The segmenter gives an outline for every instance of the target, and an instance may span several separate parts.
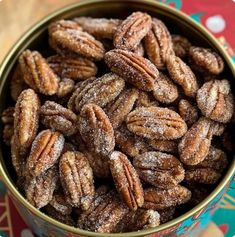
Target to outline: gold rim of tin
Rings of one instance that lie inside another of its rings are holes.
[[[151,0],[88,0],[69,5],[58,10],[50,14],[30,28],[18,41],[11,49],[3,61],[0,67],[0,78],[2,79],[2,74],[9,75],[9,67],[7,71],[7,65],[15,63],[10,61],[11,58],[16,56],[17,51],[27,38],[31,37],[33,39],[37,38],[40,32],[31,36],[31,34],[37,32],[46,22],[60,14],[70,11],[74,8],[91,5],[97,3],[117,2],[126,3],[130,2],[138,4],[142,4],[158,8],[161,10],[180,18],[196,29],[213,44],[223,57],[232,73],[235,77],[235,67],[230,57],[225,50],[219,43],[214,36],[201,25],[192,19],[184,13],[162,3]],[[33,206],[21,195],[5,172],[2,164],[0,161],[0,175],[7,187],[16,199],[26,208],[31,211],[31,212],[45,221],[63,230],[65,230],[74,234],[79,234],[85,236],[109,237],[113,236],[118,237],[126,237],[127,233],[108,234],[102,233],[98,233],[82,230],[59,222],[44,214]],[[222,190],[230,180],[235,171],[235,159],[233,159],[230,167],[225,176],[209,196],[199,204],[189,211],[182,215],[158,227],[145,230],[137,231],[128,233],[129,237],[149,235],[172,227],[178,224],[194,214],[209,204]],[[0,89],[1,94],[6,80],[6,75],[5,80],[1,80]]]

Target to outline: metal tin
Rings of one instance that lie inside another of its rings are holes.
[[[171,32],[180,33],[187,37],[196,45],[214,48],[223,58],[226,63],[225,74],[231,81],[235,76],[235,68],[229,56],[213,36],[202,26],[183,13],[157,1],[149,0],[86,0],[63,8],[47,16],[25,33],[12,48],[1,65],[0,70],[0,111],[2,111],[7,103],[9,76],[21,52],[27,48],[42,50],[46,55],[47,37],[47,25],[52,21],[63,18],[69,18],[77,16],[110,17],[124,17],[133,11],[139,10],[147,12],[153,16],[158,17],[164,21],[169,28]],[[191,210],[169,222],[155,228],[134,232],[118,234],[109,234],[97,233],[81,230],[61,223],[47,216],[29,204],[16,188],[7,168],[9,166],[7,162],[10,158],[5,155],[5,147],[1,143],[0,160],[0,175],[7,187],[15,205],[26,222],[38,236],[43,237],[49,236],[52,237],[72,237],[87,236],[108,237],[112,236],[121,237],[148,236],[154,237],[167,235],[174,236],[183,236],[187,230],[191,232],[194,229],[196,233],[201,228],[208,222],[209,217],[215,208],[217,203],[227,189],[230,181],[235,171],[235,159],[233,159],[227,172],[224,177],[212,193],[203,201]]]

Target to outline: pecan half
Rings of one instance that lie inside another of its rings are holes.
[[[128,82],[132,84],[136,87],[141,90],[148,91],[152,91],[154,88],[154,84],[158,77],[159,73],[157,69],[149,60],[137,55],[135,53],[122,50],[118,49],[114,49],[106,53],[104,58],[106,63],[112,72],[116,73],[120,76],[121,76]]]
[[[167,28],[164,23],[160,20],[153,18],[152,25],[152,30],[145,36],[144,41],[145,49],[149,59],[159,69],[164,69],[167,57],[168,57],[172,54],[174,54],[173,50],[173,46],[171,36]]]
[[[136,210],[137,208],[142,206],[144,201],[143,196],[143,189],[137,173],[132,165],[125,155],[123,153],[116,151],[115,151],[111,154],[110,159],[110,168],[115,185],[122,198],[129,208],[133,210]]]
[[[59,163],[60,177],[61,182],[66,198],[67,202],[72,206],[76,207],[80,207],[84,210],[88,209],[92,201],[94,194],[94,183],[92,170],[87,159],[83,153],[77,152],[67,152],[62,155]]]
[[[56,94],[58,97],[59,98],[63,98],[70,95],[75,89],[75,82],[72,80],[67,78],[63,78],[59,83],[58,89]]]
[[[39,52],[27,50],[23,52],[19,58],[19,62],[25,83],[29,85],[34,90],[46,95],[52,95],[56,93],[58,88],[58,79],[46,61]]]
[[[178,95],[178,90],[176,85],[164,74],[160,72],[159,75],[158,79],[155,82],[155,84],[153,92],[154,97],[160,102],[163,103],[171,103],[177,99]]]
[[[115,100],[109,103],[105,108],[105,110],[111,122],[114,129],[118,127],[125,119],[128,114],[129,114],[133,107],[135,102],[138,98],[138,90],[134,89],[124,89]]]
[[[222,58],[215,52],[211,49],[204,48],[200,47],[196,47],[192,46],[191,48],[190,46],[189,55],[190,59],[198,66],[204,70],[214,74],[218,74],[222,72],[224,68],[224,63]]]
[[[140,91],[139,89],[139,94],[138,98],[136,102],[136,107],[146,107],[155,106],[159,106],[159,104],[157,100],[155,99],[153,95],[147,92],[143,91]]]
[[[188,39],[181,35],[172,35],[172,39],[173,47],[175,54],[177,57],[184,58],[188,55],[189,50],[191,46],[191,44]]]
[[[189,201],[191,197],[191,191],[184,187],[180,185],[177,185],[177,186],[171,189],[164,190],[156,188],[149,188],[144,190],[144,203],[143,208],[157,210],[163,210],[167,208],[185,203]]]
[[[70,206],[66,200],[65,196],[63,195],[65,194],[54,194],[51,201],[50,200],[49,205],[55,209],[58,213],[60,215],[70,215],[72,211],[72,207]]]
[[[114,132],[111,124],[108,117],[100,107],[94,104],[86,104],[82,109],[80,113],[79,121],[78,125],[80,133],[87,147],[92,151],[98,154],[104,155],[105,156],[112,152],[114,148],[115,144]]]
[[[27,170],[31,175],[35,177],[40,175],[54,165],[57,161],[62,151],[64,143],[64,139],[63,135],[58,132],[54,132],[50,130],[43,130],[43,131],[39,133],[33,142],[31,149],[31,151],[29,157],[27,158],[27,162],[26,166]]]
[[[108,73],[97,79],[91,79],[90,78],[88,82],[84,81],[84,84],[82,84],[75,90],[68,103],[68,108],[69,108],[75,112],[79,112],[81,110],[82,106],[88,103],[92,103],[96,104],[101,107],[102,107],[106,106],[109,102],[115,99],[120,93],[124,87],[125,83],[123,79],[117,75],[113,73]]]
[[[174,187],[184,179],[184,170],[183,166],[179,160],[174,156],[166,153],[158,152],[147,152],[135,157],[133,161],[133,165],[135,168],[140,178],[146,182],[156,187],[164,189],[169,189]]]
[[[50,128],[52,129],[60,132],[67,136],[74,134],[77,132],[77,116],[70,110],[52,101],[46,101],[44,105],[41,108],[40,114],[41,118],[41,122],[45,125],[46,128]]]
[[[182,87],[184,92],[186,96],[193,97],[195,97],[196,94],[198,89],[198,85],[196,77],[190,68],[190,67],[185,64],[179,57],[172,55],[171,56],[167,58],[167,68],[170,76],[172,80],[173,80]]]
[[[64,78],[66,77],[75,80],[84,80],[90,77],[95,76],[97,72],[97,68],[95,64],[91,61],[85,58],[72,56],[67,56],[53,55],[55,56],[50,56],[47,60],[49,64],[52,69],[59,77]]]
[[[113,43],[116,48],[124,49],[127,50],[131,50],[135,48],[140,42],[148,32],[151,28],[152,21],[151,16],[145,13],[141,12],[134,12],[123,21],[122,22],[117,28],[116,33],[115,31]]]
[[[230,121],[232,117],[234,104],[233,97],[232,92],[231,94],[230,84],[228,80],[213,80],[208,82],[207,82],[198,90],[197,95],[197,104],[203,115],[214,120],[218,122],[226,123]]]
[[[148,141],[147,141],[150,146],[155,150],[164,152],[176,154],[178,151],[178,141],[176,140],[166,140],[152,139],[148,139]]]
[[[27,200],[34,206],[39,209],[47,205],[52,199],[54,190],[55,190],[58,179],[58,171],[56,166],[54,166],[46,171],[46,172],[37,177],[34,177],[28,176],[28,179],[26,181],[25,192]]]
[[[183,119],[177,113],[172,110],[166,108],[156,107],[140,107],[131,112],[127,117],[126,121],[128,129],[132,132],[136,134],[147,138],[154,139],[163,139],[161,140],[176,139],[181,137],[187,132],[187,126]]]
[[[118,26],[121,22],[121,20],[117,19],[96,18],[88,17],[78,17],[73,19],[76,22],[83,28],[83,30],[96,37],[101,38],[113,39],[114,34],[117,29]]]
[[[175,208],[176,207],[169,207],[169,208],[162,210],[160,210],[158,211],[160,215],[160,223],[163,224],[173,219],[174,218]]]

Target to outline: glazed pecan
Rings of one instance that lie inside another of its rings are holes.
[[[218,74],[222,72],[224,68],[224,63],[222,58],[215,52],[211,49],[199,47],[197,47],[191,46],[189,52],[189,56],[193,63],[194,63],[198,66],[204,70],[213,74]]]
[[[70,95],[75,89],[75,82],[72,80],[67,78],[63,78],[59,83],[58,89],[56,94],[59,98],[63,98]]]
[[[13,124],[14,122],[14,118],[15,108],[13,107],[9,107],[5,109],[4,110],[1,115],[1,119],[4,125],[5,124]]]
[[[146,52],[151,62],[159,69],[163,69],[165,68],[166,60],[170,55],[174,54],[173,50],[173,46],[171,36],[167,28],[164,23],[160,20],[153,18],[152,25],[152,30],[148,32],[144,39],[144,43]]]
[[[150,146],[155,150],[169,153],[173,153],[174,154],[178,152],[178,141],[176,140],[166,140],[152,139],[148,139],[148,141],[147,141]]]
[[[175,54],[177,57],[184,58],[188,55],[189,50],[191,46],[191,44],[188,39],[181,35],[172,35],[172,39],[173,47]]]
[[[95,18],[89,17],[79,17],[72,19],[83,28],[83,30],[94,36],[98,38],[102,38],[113,39],[114,34],[117,29],[118,26],[121,22],[121,20],[117,19],[96,18]]]
[[[164,74],[160,72],[159,75],[158,79],[155,82],[154,91],[153,89],[153,94],[156,99],[157,100],[162,103],[171,103],[177,99],[178,95],[178,90],[176,85]]]
[[[152,188],[148,188],[144,190],[144,203],[143,208],[157,210],[163,210],[167,208],[185,203],[189,201],[191,197],[191,191],[184,187],[180,185],[177,185],[177,186],[171,189],[163,190],[164,189]]]
[[[181,117],[182,117],[189,127],[197,121],[199,116],[199,112],[197,106],[192,105],[188,100],[182,99],[179,102],[178,107],[179,113]]]
[[[53,167],[49,169],[44,173],[37,177],[34,177],[28,176],[26,181],[25,190],[26,197],[29,202],[34,206],[39,209],[47,205],[52,199],[54,190],[55,190],[58,179],[58,171],[56,166],[53,166]]]
[[[124,88],[125,84],[124,80],[120,77],[113,73],[108,73],[97,79],[90,79],[87,83],[85,80],[83,84],[82,84],[75,90],[68,103],[68,108],[69,108],[75,112],[79,112],[81,110],[82,106],[88,103],[92,103],[96,104],[101,107],[102,107],[106,106],[109,102],[113,100],[119,95],[123,88]]]
[[[170,109],[151,106],[153,107],[141,107],[136,109],[129,114],[126,119],[127,127],[130,131],[136,134],[147,138],[154,139],[158,139],[167,140],[176,139],[181,137],[185,134],[187,130],[187,126],[183,119],[179,115],[179,114]]]
[[[232,117],[234,104],[233,97],[232,92],[231,94],[230,84],[228,80],[213,80],[208,82],[207,82],[198,90],[197,95],[197,104],[203,115],[214,120],[218,122],[226,123],[230,121]]]
[[[184,179],[184,170],[183,166],[179,160],[174,156],[166,153],[158,152],[147,152],[135,157],[133,161],[133,165],[135,168],[140,178],[146,182],[158,188],[167,189],[173,188]]]
[[[195,97],[196,94],[198,89],[198,85],[196,77],[190,67],[185,64],[179,57],[172,55],[171,56],[167,58],[167,68],[170,76],[172,80],[173,80],[182,87],[184,92],[186,96],[193,97]]]
[[[53,55],[55,56],[50,56],[47,60],[49,64],[52,69],[59,77],[64,78],[70,78],[74,80],[84,80],[91,77],[96,75],[97,71],[97,68],[95,64],[91,61],[85,58],[72,56],[67,56]]]
[[[3,135],[2,133],[3,140],[6,145],[10,146],[11,142],[14,132],[14,128],[13,124],[5,124],[3,130]]]
[[[113,43],[116,48],[127,50],[131,50],[135,48],[140,42],[148,32],[151,28],[152,21],[151,16],[145,13],[141,12],[134,12],[123,21],[117,28],[116,33],[115,31]]]
[[[61,154],[63,154],[67,152],[68,151],[76,151],[76,147],[71,143],[67,142],[64,142],[64,144]]]
[[[60,177],[61,182],[65,195],[67,202],[72,206],[76,207],[80,207],[84,210],[88,209],[92,201],[94,194],[94,183],[92,170],[87,159],[83,153],[77,152],[67,152],[62,155],[59,163]]]
[[[142,57],[143,57],[145,53],[143,44],[141,43],[139,44],[132,50],[133,52],[134,53]]]
[[[52,101],[46,101],[42,107],[40,112],[41,120],[42,124],[44,124],[46,128],[50,128],[52,129],[60,132],[67,136],[69,136],[76,133],[77,131],[77,116],[70,110]]]
[[[46,61],[39,52],[27,50],[23,52],[19,58],[19,62],[25,83],[29,85],[34,90],[46,95],[52,95],[56,93],[58,88],[58,79]]]
[[[105,110],[111,122],[114,129],[118,127],[125,119],[132,109],[136,100],[137,100],[138,96],[138,90],[134,89],[124,89],[115,100],[109,103],[105,108]]]
[[[54,194],[50,202],[49,201],[49,205],[55,209],[58,213],[60,215],[67,215],[71,214],[72,210],[72,208],[66,200],[65,196],[63,195],[65,194]]]
[[[104,58],[106,63],[112,72],[116,73],[120,76],[121,76],[128,82],[132,84],[136,87],[141,90],[148,91],[152,91],[154,88],[155,81],[156,81],[159,75],[159,73],[157,69],[149,60],[137,55],[137,54],[119,49],[115,49],[106,53]]]
[[[27,89],[22,92],[18,98],[15,106],[14,127],[14,135],[15,145],[18,146],[20,154],[25,154],[28,148],[31,146],[32,142],[36,135],[38,127],[39,120],[40,106],[40,101],[36,93],[31,89]]]
[[[54,165],[57,161],[62,151],[64,143],[64,139],[63,135],[58,132],[54,132],[50,130],[43,130],[43,131],[39,133],[33,142],[30,154],[27,160],[26,168],[30,175],[35,176],[33,177],[39,176],[44,172]]]
[[[115,141],[113,128],[109,120],[109,119],[102,109],[98,106],[94,104],[87,104],[85,105],[84,105],[80,113],[78,127],[83,140],[86,144],[87,148],[88,148],[92,151],[98,154],[106,156],[107,155],[113,151],[115,145]]]
[[[137,136],[130,132],[125,125],[123,125],[116,130],[115,131],[115,139],[116,145],[122,152],[131,157],[134,157],[147,151],[150,149],[149,145],[145,142],[143,138]]]
[[[142,206],[144,201],[143,196],[143,190],[142,185],[136,172],[134,168],[128,159],[123,153],[116,151],[115,151],[111,154],[110,159],[110,168],[115,185],[122,198],[129,208],[133,210],[137,210],[137,208]]]
[[[155,106],[159,106],[159,104],[157,100],[153,97],[153,95],[147,92],[141,91],[139,89],[139,94],[138,98],[136,102],[136,107],[146,107]]]
[[[160,215],[160,223],[163,224],[173,219],[174,218],[175,208],[176,207],[170,207],[163,210],[160,210],[158,211]]]

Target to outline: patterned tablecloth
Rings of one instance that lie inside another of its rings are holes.
[[[235,53],[233,49],[235,49],[235,29],[234,25],[235,7],[235,0],[192,0],[160,0],[163,2],[183,11],[189,15],[195,20],[202,23],[207,29],[213,33],[220,42],[226,49],[235,62]],[[215,213],[209,225],[201,235],[201,237],[211,237],[209,236],[218,237],[235,237],[235,175],[228,191],[224,196],[220,203],[219,208]],[[9,197],[3,183],[0,181],[0,237],[32,237],[34,236],[20,217]]]

